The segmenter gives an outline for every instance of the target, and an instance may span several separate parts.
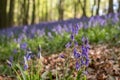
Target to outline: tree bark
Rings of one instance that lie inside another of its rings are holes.
[[[34,24],[35,22],[35,13],[36,9],[35,4],[35,0],[33,0],[33,4],[32,15],[32,19],[31,24]]]
[[[109,0],[109,3],[108,14],[111,13],[113,13],[114,12],[113,7],[113,0]]]
[[[7,0],[1,0],[0,3],[0,28],[4,28],[7,27],[7,14],[6,10],[7,6]]]
[[[119,5],[118,10],[119,13],[120,11],[120,0],[118,0]]]
[[[63,3],[64,0],[59,0],[58,4],[58,8],[59,20],[63,20],[64,16],[64,12]]]
[[[79,2],[83,12],[82,16],[85,16],[86,18],[86,0],[84,0],[83,6],[81,0],[79,0]]]
[[[98,0],[98,6],[96,11],[96,15],[99,15],[100,4],[100,0]]]
[[[77,9],[77,5],[75,1],[74,3],[74,18],[76,18]]]
[[[16,0],[10,0],[10,4],[8,16],[8,26],[12,26],[14,21],[14,1]]]
[[[48,18],[48,4],[47,0],[46,1],[46,5],[45,9],[46,7],[45,19],[47,22]]]
[[[28,0],[24,0],[23,7],[23,13],[22,11],[23,17],[23,25],[27,25],[28,23],[28,19],[29,15],[28,17],[29,11],[29,7],[30,1]]]
[[[83,11],[83,16],[86,16],[86,0],[84,0],[84,4]]]

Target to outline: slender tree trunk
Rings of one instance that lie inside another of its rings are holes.
[[[85,16],[86,18],[86,0],[84,0],[84,2],[83,6],[81,0],[79,0],[79,2],[83,12],[82,16]]]
[[[10,0],[10,4],[8,16],[8,26],[12,26],[14,21],[14,1],[16,0]]]
[[[53,8],[52,10],[52,3],[53,5],[52,1],[54,0],[51,0],[50,3],[50,14],[51,12],[50,17],[51,22],[53,19],[53,10],[52,12]]]
[[[86,0],[84,0],[83,12],[83,16],[86,16]]]
[[[24,0],[22,7],[23,5],[23,13],[22,11],[23,17],[23,25],[27,25],[28,23],[28,19],[29,15],[28,17],[29,11],[29,7],[30,1],[28,0]]]
[[[100,0],[98,0],[98,6],[96,11],[96,15],[99,15],[100,4]]]
[[[28,24],[30,22],[28,20],[29,16],[29,12],[30,0],[27,0],[27,4],[25,17],[26,19],[25,18],[25,23]]]
[[[74,3],[74,18],[76,18],[77,9],[77,5],[75,1]]]
[[[46,1],[46,5],[45,9],[46,7],[45,19],[47,22],[48,18],[48,4],[47,0]]]
[[[35,8],[36,10],[35,4],[35,0],[33,0],[33,4],[32,15],[32,19],[31,24],[34,24],[35,22],[35,10],[36,12]]]
[[[59,20],[63,20],[64,16],[64,12],[63,3],[64,0],[59,0],[58,8]]]
[[[6,10],[7,6],[7,0],[1,0],[0,3],[0,28],[4,28],[7,27],[7,14]]]
[[[74,18],[78,17],[77,16],[77,13],[79,2],[78,0],[74,2]]]
[[[108,13],[113,13],[114,12],[113,7],[113,0],[109,0],[109,4]]]
[[[120,11],[120,0],[118,0],[119,5],[118,10],[119,13]]]
[[[44,21],[44,4],[43,2],[41,9],[42,12],[40,13],[42,13],[41,18],[42,21]]]
[[[38,19],[36,20],[40,21],[40,1],[38,0],[37,6],[38,8],[37,12],[38,16]]]

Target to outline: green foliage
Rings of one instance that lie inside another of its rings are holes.
[[[6,65],[0,65],[0,74],[4,74],[6,73],[10,75],[14,75],[13,70],[16,74],[18,79],[21,80],[25,80],[36,79],[36,80],[40,79],[42,80],[42,75],[38,74],[38,73],[35,69],[34,71],[34,66],[32,70],[35,74],[33,74],[23,70],[23,68],[18,64],[17,63],[23,60],[22,56],[25,54],[25,51],[21,50],[20,48],[20,44],[15,43],[13,40],[14,38],[9,39],[5,37],[2,37],[0,40],[0,63],[5,64],[3,63],[7,60],[5,59],[9,59],[9,55],[10,57],[12,54],[14,58],[15,63],[13,63],[18,65],[14,65],[13,69],[12,70]],[[53,53],[58,53],[64,50],[65,48],[65,44],[70,41],[70,34],[66,33],[63,35],[52,33],[53,37],[52,38],[48,36],[38,37],[36,37],[32,39],[27,38],[21,42],[26,42],[28,45],[32,50],[32,51],[36,53],[37,51],[37,47],[39,43],[42,47],[42,54],[45,55],[49,55]],[[75,38],[80,45],[81,43],[81,38],[83,34],[87,34],[88,38],[89,38],[89,42],[92,44],[93,43],[102,43],[106,42],[117,43],[116,41],[117,39],[119,40],[120,38],[119,33],[120,35],[119,29],[117,28],[119,28],[118,24],[116,25],[111,25],[103,27],[98,26],[89,28],[85,30],[81,29],[80,28],[79,33]],[[73,78],[71,76],[72,72],[71,70],[71,73],[67,74],[68,73],[67,71],[62,79],[64,78],[66,80],[72,80]],[[79,71],[77,75],[77,80],[86,80],[86,76],[83,76],[81,79],[81,71]],[[47,76],[51,79],[49,80],[53,80],[51,71],[47,73]],[[18,53],[13,55],[13,53],[13,49],[18,49]],[[20,71],[22,75],[19,75],[17,71],[17,70],[21,70]],[[56,78],[60,79],[58,76],[59,75],[56,71]],[[67,64],[66,65],[67,67]]]

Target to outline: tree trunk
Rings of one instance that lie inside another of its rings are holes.
[[[76,18],[77,8],[77,4],[78,3],[74,2],[74,18]]]
[[[113,0],[109,0],[109,4],[108,13],[113,13],[114,12],[113,9]]]
[[[29,4],[30,4],[30,1],[29,0],[24,0],[24,3],[23,3],[23,11],[22,14],[23,14],[23,25],[27,25],[28,24],[28,18],[29,16],[28,15],[29,14]],[[27,1],[27,2],[26,2]],[[24,14],[23,13],[24,13]]]
[[[79,0],[79,2],[83,12],[82,16],[85,16],[86,18],[86,0],[84,0],[84,2],[83,6],[81,0]]]
[[[58,7],[59,20],[63,20],[64,16],[64,12],[63,3],[64,0],[59,0]]]
[[[96,15],[99,15],[100,4],[100,0],[98,0],[98,6],[96,11]]]
[[[118,0],[119,5],[118,10],[119,13],[120,11],[120,0]]]
[[[32,15],[32,19],[31,24],[34,24],[35,22],[35,10],[36,12],[35,8],[36,10],[35,4],[35,0],[33,0],[33,4]]]
[[[8,26],[12,26],[14,21],[14,1],[16,0],[10,0],[10,4],[8,16]]]
[[[47,0],[46,1],[46,5],[45,9],[46,7],[45,19],[47,22],[48,18],[48,4]]]
[[[86,0],[84,0],[83,12],[83,16],[86,16]]]
[[[1,0],[0,3],[0,28],[4,28],[7,27],[7,14],[6,10],[7,6],[7,0]]]
[[[77,16],[77,10],[80,10],[78,8],[79,4],[79,0],[78,0],[74,2],[74,18],[78,17]]]

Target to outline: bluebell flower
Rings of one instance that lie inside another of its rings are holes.
[[[69,48],[70,47],[72,43],[70,42],[69,42],[64,46],[67,48]]]
[[[8,66],[12,67],[10,66],[12,66],[12,62],[8,60],[7,61]]]
[[[86,68],[89,64],[89,59],[88,55],[90,47],[90,46],[88,42],[88,38],[84,37],[82,37],[82,42],[83,44],[81,50],[82,48],[82,57],[81,64],[86,66]]]
[[[85,65],[88,66],[89,64],[89,59],[90,58],[86,57]]]
[[[26,52],[25,56],[27,60],[30,60],[32,56],[32,51],[28,48]]]
[[[13,58],[14,57],[10,56],[9,60],[7,60],[8,65],[11,67],[13,62]]]
[[[75,29],[76,28],[72,27],[72,34],[75,34]]]
[[[80,68],[80,64],[77,60],[76,65],[76,70],[79,70]]]
[[[20,43],[20,48],[24,50],[27,48],[27,43],[22,43],[21,45]]]
[[[83,28],[86,29],[88,29],[89,25],[86,23],[85,23]]]
[[[74,56],[77,60],[77,58],[80,58],[80,52],[79,54],[75,48],[74,49],[73,54],[74,52]]]
[[[74,34],[70,34],[72,35],[70,37],[73,42],[74,40]]]
[[[20,38],[18,38],[17,41],[17,43],[21,43],[22,39]]]
[[[56,28],[57,33],[61,34],[62,33],[62,29],[61,25],[58,25]]]
[[[36,28],[35,27],[31,29],[31,34],[35,34],[36,30]]]
[[[87,43],[88,45],[88,38],[87,38],[83,36],[82,39],[82,43],[86,45]]]
[[[25,56],[27,60],[30,60],[32,55],[29,53],[28,52]]]
[[[66,57],[62,54],[61,53],[59,57],[61,58],[63,58]]]
[[[86,46],[85,48],[82,44],[82,55],[87,56],[88,56],[88,50],[87,52]]]
[[[38,48],[38,52],[37,56],[40,60],[41,56],[41,46],[39,44]]]
[[[28,64],[26,56],[24,56],[24,70],[27,70],[28,68]]]
[[[78,24],[76,24],[75,27],[75,32],[74,32],[76,36],[78,34],[79,28]]]
[[[82,66],[85,65],[85,61],[83,56],[82,55],[81,61],[80,61]]]
[[[16,49],[14,49],[13,52],[15,54],[19,51]]]
[[[48,36],[51,38],[53,38],[52,34],[50,33],[52,32],[48,32]]]
[[[24,26],[23,31],[22,29],[23,33],[27,33],[26,32],[28,28],[27,26]]]
[[[74,41],[74,45],[77,47],[78,46],[78,42],[76,41]]]

